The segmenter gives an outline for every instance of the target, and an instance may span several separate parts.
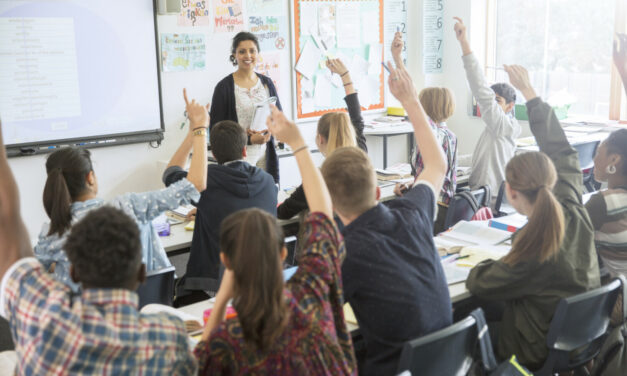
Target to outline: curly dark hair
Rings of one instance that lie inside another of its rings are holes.
[[[121,210],[110,206],[105,206],[89,212],[86,216],[72,227],[65,244],[64,249],[74,269],[74,275],[85,287],[102,288],[126,288],[131,285],[136,277],[142,261],[141,244],[138,227],[135,221]]]

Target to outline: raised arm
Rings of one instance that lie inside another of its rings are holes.
[[[361,107],[359,101],[357,92],[355,90],[350,73],[350,72],[340,59],[327,59],[327,66],[331,72],[337,74],[341,77],[344,87],[346,95],[344,99],[346,103],[352,125],[355,131],[357,146],[367,152],[366,137],[365,139],[364,132],[365,124],[361,112]]]
[[[403,60],[401,54],[404,46],[404,42],[402,38],[402,33],[399,31],[397,31],[394,36],[394,38],[391,47],[391,53],[396,67],[400,67],[405,68]]]
[[[558,180],[554,189],[554,193],[559,199],[570,198],[580,203],[583,190],[582,174],[579,163],[577,151],[570,145],[562,128],[551,106],[541,100],[531,85],[527,71],[524,67],[516,65],[504,66],[512,85],[521,92],[527,101],[527,109],[529,116],[529,126],[541,151],[548,155],[553,162],[558,174]]]
[[[617,34],[618,41],[614,41],[613,48],[613,59],[616,67],[622,79],[623,84],[626,95],[627,93],[627,34],[621,33]]]
[[[302,177],[303,187],[309,208],[311,212],[320,212],[324,214],[329,218],[333,218],[331,198],[325,183],[319,170],[315,165],[308,149],[297,126],[292,122],[286,119],[285,115],[275,106],[272,106],[272,111],[267,121],[268,128],[275,138],[281,142],[288,144],[293,151],[294,158],[295,157]]]
[[[19,193],[14,177],[8,163],[5,147],[3,142],[2,127],[0,123],[0,234],[0,280],[5,274],[10,266],[20,259],[26,257],[33,256],[33,254],[27,231],[21,217]]]
[[[183,92],[186,105],[186,109],[190,122],[188,137],[192,139],[191,144],[193,147],[193,154],[187,178],[197,189],[200,193],[206,189],[207,175],[207,129],[209,125],[209,119],[207,111],[209,104],[203,106],[195,102],[195,100],[189,101],[187,95],[185,88]],[[184,140],[182,147],[186,142]]]
[[[391,92],[401,103],[408,115],[413,127],[417,147],[420,149],[423,160],[424,167],[417,179],[424,180],[432,184],[435,193],[441,190],[447,168],[447,164],[444,153],[437,139],[428,122],[426,114],[420,103],[416,90],[408,73],[402,66],[395,69],[390,62],[388,65],[390,72],[388,83]]]

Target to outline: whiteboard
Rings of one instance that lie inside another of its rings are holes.
[[[53,145],[65,142],[115,142],[123,136],[143,135],[145,140],[161,140],[163,128],[157,56],[155,17],[153,0],[114,1],[108,0],[60,0],[56,1],[38,0],[26,1],[0,0],[0,115],[2,119],[4,140],[8,147],[23,147],[35,145]]]

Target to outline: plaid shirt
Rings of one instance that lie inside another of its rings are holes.
[[[69,287],[53,279],[35,258],[26,258],[15,263],[4,276],[0,285],[0,314],[9,321],[18,357],[18,373],[27,375],[60,374],[75,374],[190,375],[196,372],[196,363],[190,350],[183,322],[178,318],[165,314],[142,314],[137,311],[138,297],[134,292],[122,289],[86,289],[81,296],[72,296]]]
[[[442,147],[447,159],[448,167],[442,187],[438,199],[438,203],[448,206],[454,195],[456,190],[456,178],[457,156],[457,142],[455,134],[449,130],[444,122],[437,124],[428,117],[429,123]],[[412,153],[412,169],[416,177],[419,175],[424,167],[423,161],[417,144]]]

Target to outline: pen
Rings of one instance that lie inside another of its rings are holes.
[[[392,74],[391,73],[389,69],[385,64],[384,62],[381,62],[382,65],[388,73],[388,74]]]
[[[458,256],[456,260],[465,259],[470,257],[470,255],[466,255],[462,256]]]

